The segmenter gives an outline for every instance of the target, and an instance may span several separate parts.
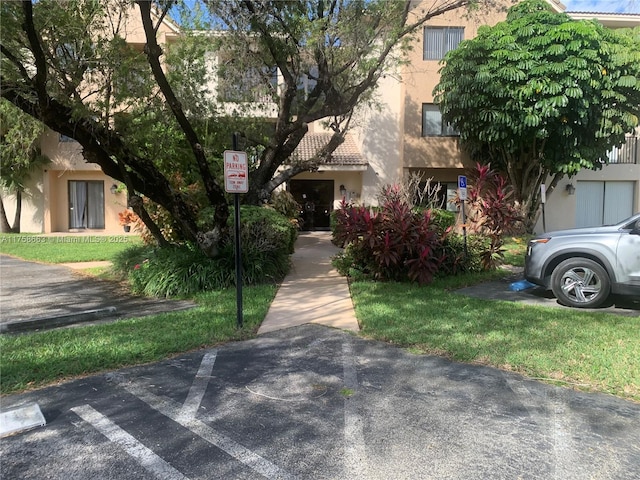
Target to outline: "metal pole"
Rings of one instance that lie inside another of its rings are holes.
[[[468,260],[468,256],[467,235],[466,223],[465,208],[465,200],[462,200],[461,203],[462,218],[463,232],[464,250],[465,260]]]
[[[540,186],[540,195],[542,210],[542,214],[543,232],[546,232],[546,221],[545,214],[546,192],[546,188],[544,183],[543,182]]]
[[[237,327],[242,329],[243,325],[242,285],[242,261],[240,235],[240,202],[238,193],[234,193],[234,213],[235,235],[235,258],[236,280],[236,292],[237,314]],[[238,133],[233,133],[233,150],[238,151]]]

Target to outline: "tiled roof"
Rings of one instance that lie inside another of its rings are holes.
[[[336,149],[328,160],[322,163],[323,165],[344,166],[366,166],[368,163],[360,152],[352,136],[347,134],[343,143]],[[311,158],[322,148],[329,142],[333,134],[331,133],[307,133],[296,149],[295,154],[302,160],[307,160]]]

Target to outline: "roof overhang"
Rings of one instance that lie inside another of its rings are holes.
[[[566,12],[573,20],[595,20],[607,27],[612,28],[632,28],[640,26],[640,14],[601,13],[595,12]]]
[[[337,171],[342,172],[353,172],[366,171],[368,167],[368,164],[358,165],[327,165],[323,164],[318,167],[317,172],[335,172]]]
[[[327,160],[317,165],[317,171],[323,172],[332,171],[364,171],[368,168],[368,163],[360,151],[355,141],[351,135],[347,134],[344,139],[343,143],[340,144]],[[334,134],[331,133],[307,133],[303,138],[293,154],[301,161],[306,161],[310,160],[328,144]]]

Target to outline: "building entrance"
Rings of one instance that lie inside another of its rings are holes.
[[[333,209],[334,180],[291,180],[289,184],[289,190],[295,199],[301,206],[301,219],[302,221],[301,230],[311,231],[316,230],[330,230],[330,215]]]

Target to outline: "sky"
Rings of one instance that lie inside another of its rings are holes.
[[[560,0],[567,7],[567,11],[594,12],[623,13],[633,13],[640,14],[640,0]]]

